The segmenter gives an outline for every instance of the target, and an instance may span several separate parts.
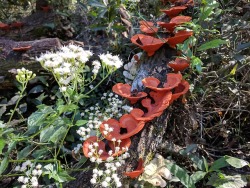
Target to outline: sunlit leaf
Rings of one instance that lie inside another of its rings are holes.
[[[197,50],[200,51],[204,51],[212,48],[216,48],[223,44],[229,43],[227,41],[219,39],[214,39],[214,40],[207,42],[201,45]]]

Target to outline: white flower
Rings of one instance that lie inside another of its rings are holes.
[[[21,188],[27,188],[27,185],[22,185]]]
[[[91,184],[96,184],[96,179],[94,178],[93,177],[90,181]]]
[[[37,174],[38,176],[38,172],[35,168],[33,171],[32,169],[32,175],[36,176]]]
[[[43,171],[40,169],[39,169],[37,173],[38,177],[39,176],[41,175]]]
[[[98,158],[96,161],[97,165],[98,164],[102,163],[102,159]]]
[[[93,173],[96,174],[98,173],[98,169],[94,168],[96,169],[93,169]]]
[[[108,182],[104,181],[103,181],[101,185],[104,187],[108,187]]]
[[[24,184],[27,184],[29,182],[29,178],[27,177],[25,177],[23,181]]]
[[[106,177],[105,180],[106,182],[110,182],[111,180],[111,178],[110,177]]]
[[[36,167],[36,169],[41,169],[42,167],[41,163],[40,165],[39,163]]]
[[[19,176],[17,180],[19,182],[23,182],[24,180],[24,176]]]
[[[103,54],[99,55],[100,58],[103,63],[109,66],[117,68],[117,69],[121,67],[123,64],[122,60],[117,56],[114,56],[108,53],[107,54]]]
[[[67,87],[63,86],[61,88],[60,86],[60,91],[63,92],[65,92],[67,89]]]
[[[19,166],[20,165],[16,166],[14,170],[17,171],[19,171],[21,167]]]

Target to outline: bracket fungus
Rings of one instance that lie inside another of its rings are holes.
[[[152,22],[146,21],[142,20],[144,21],[139,21],[140,25],[140,30],[145,33],[149,35],[155,35],[153,34],[157,33],[158,29],[157,27],[154,27],[154,23]]]
[[[157,23],[160,27],[165,28],[168,32],[172,33],[177,25],[181,25],[180,24],[174,23],[162,22],[158,21]]]
[[[128,176],[133,179],[136,178],[142,174],[144,170],[143,163],[144,162],[142,158],[139,158],[138,165],[136,169],[136,170],[129,172],[125,172],[124,175]]]
[[[145,87],[150,88],[151,90],[160,92],[161,91],[169,91],[174,88],[178,86],[182,79],[182,75],[181,74],[169,73],[166,75],[167,81],[163,84],[163,88],[159,88],[158,86],[160,83],[160,81],[156,78],[152,77],[148,77],[143,79],[142,82],[143,83]]]
[[[15,28],[19,29],[24,26],[24,23],[20,22],[14,22],[13,23],[12,22],[10,26],[11,28]]]
[[[188,22],[192,20],[192,17],[188,16],[175,16],[177,17],[173,17],[170,21],[170,23],[182,24]]]
[[[176,58],[175,61],[172,61],[168,63],[168,66],[172,68],[174,71],[175,72],[182,71],[189,67],[190,63],[190,62],[185,59],[181,58]]]
[[[189,83],[185,80],[182,80],[180,84],[175,88],[173,94],[172,93],[172,98],[170,102],[171,103],[175,100],[179,98],[180,96],[186,94],[188,91],[190,87]]]
[[[8,24],[0,23],[0,30],[7,31],[11,28],[10,27]]]
[[[25,52],[29,50],[31,47],[32,46],[24,46],[20,47],[15,47],[11,49],[14,51]]]
[[[118,121],[114,119],[110,119],[106,121],[102,122],[102,123],[100,126],[100,131],[104,138],[105,138],[110,141],[114,139],[119,140],[127,139],[136,134],[142,130],[145,124],[145,122],[136,120],[131,114],[124,114],[120,119],[119,121]],[[106,124],[113,130],[110,132],[105,132],[105,124]],[[125,128],[125,133],[122,133],[122,129],[123,131]]]
[[[138,46],[142,49],[147,52],[148,56],[153,56],[156,50],[157,51],[166,41],[164,39],[160,39],[150,36],[142,34],[137,34],[133,36],[132,35],[131,42],[134,44]]]
[[[171,18],[175,17],[176,16],[181,12],[187,8],[186,6],[177,6],[173,7],[169,9],[165,10],[161,9],[160,11],[165,13],[166,14]]]
[[[172,37],[166,39],[168,44],[169,44],[170,47],[175,48],[176,44],[178,44],[182,43],[188,38],[193,35],[193,31],[190,31],[182,30],[180,31],[179,31]]]
[[[131,86],[128,84],[119,83],[115,84],[112,88],[112,91],[117,94],[129,100],[131,103],[132,104],[136,103],[138,100],[147,96],[147,93],[143,92],[138,92],[137,95],[133,96],[131,92]]]
[[[86,158],[87,157],[91,157],[90,154],[91,152],[94,157],[99,158],[103,160],[105,160],[109,157],[110,157],[109,153],[105,150],[106,146],[105,142],[101,140],[96,136],[90,136],[83,144],[83,152]],[[128,138],[123,140],[122,139],[121,143],[110,141],[109,140],[108,144],[112,151],[112,155],[110,156],[116,156],[120,155],[125,152],[127,147],[128,149],[131,144],[131,142],[130,138]],[[122,149],[118,151],[114,150],[116,146],[118,146]],[[92,148],[94,151],[93,153],[91,150]],[[102,150],[102,152],[101,153],[98,151]]]

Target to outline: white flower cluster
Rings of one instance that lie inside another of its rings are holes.
[[[101,96],[101,101],[105,104],[105,108],[100,108],[102,107],[98,104],[87,109],[85,109],[84,113],[80,114],[83,116],[88,117],[88,121],[87,125],[78,129],[77,132],[82,138],[81,139],[82,141],[85,140],[91,136],[92,136],[96,135],[97,131],[99,128],[102,122],[111,118],[120,118],[124,113],[128,113],[133,109],[132,107],[127,105],[123,105],[123,101],[119,99],[118,95],[115,94],[111,92],[112,93],[104,93],[102,97]],[[112,129],[110,129],[105,130],[108,131]]]
[[[105,187],[122,187],[122,185],[119,177],[117,172],[119,167],[123,164],[125,164],[125,159],[131,156],[126,152],[120,156],[116,158],[116,160],[115,161],[113,157],[110,157],[104,165],[105,167],[104,171],[97,168],[93,169],[93,175],[91,180],[89,181],[93,184],[100,184],[100,186]],[[112,155],[112,153],[110,152],[108,153]]]
[[[94,65],[92,72],[95,76],[98,72],[101,66],[101,63],[97,60],[96,60],[92,62],[93,67]]]
[[[90,58],[93,54],[91,51],[85,50],[81,47],[71,44],[70,45],[61,47],[57,52],[48,52],[44,54],[43,54],[38,58],[36,58],[37,62],[38,60],[44,68],[54,73],[58,78],[59,84],[62,85],[61,91],[65,91],[66,90],[66,86],[70,83],[73,78],[74,80],[74,75],[76,78],[78,73],[83,73],[85,69],[85,64]]]
[[[75,154],[79,153],[82,148],[82,144],[77,144],[76,148],[75,146],[73,150],[73,151]]]
[[[142,52],[135,54],[132,58],[130,62],[124,65],[124,69],[123,74],[125,78],[125,82],[131,84],[135,77],[137,72],[138,66],[138,62],[141,57],[142,53]]]
[[[118,57],[120,56],[114,55],[107,53],[108,54],[103,54],[99,55],[100,58],[102,62],[103,63],[109,67],[115,67],[116,69],[120,68],[123,64],[122,60]]]
[[[41,168],[42,168],[42,166],[41,164],[37,164],[34,168],[34,164],[30,161],[29,160],[25,162],[20,166],[16,166],[14,170],[16,171],[23,172],[27,175],[25,176],[19,176],[17,180],[19,180],[17,181],[24,184],[20,187],[22,188],[31,187],[37,187],[39,186],[38,179],[42,174],[43,172]]]

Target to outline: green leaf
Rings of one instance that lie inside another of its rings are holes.
[[[59,172],[58,173],[56,180],[59,182],[64,182],[74,180],[76,179],[72,177],[65,171],[61,171]]]
[[[229,166],[229,165],[226,161],[224,157],[220,158],[218,160],[214,161],[210,168],[209,167],[209,172],[216,171],[217,171],[222,168],[225,167]]]
[[[4,139],[2,138],[0,138],[0,154],[2,154],[2,151],[5,146],[6,143]]]
[[[27,146],[19,152],[18,151],[17,158],[19,160],[25,158],[29,155],[32,150],[33,146],[31,145],[29,145]]]
[[[229,43],[227,41],[219,39],[214,39],[214,40],[207,42],[201,45],[197,50],[200,51],[204,51],[212,48],[216,48],[220,46],[222,44],[224,44]]]
[[[88,2],[88,3],[90,6],[102,8],[106,8],[107,7],[103,4],[102,4],[99,2],[95,0],[91,0],[89,1]]]
[[[246,186],[247,184],[246,178],[240,175],[228,176],[224,174],[218,174],[215,173],[209,178],[209,182],[208,180],[207,185],[211,185],[217,188],[241,188]]]
[[[191,59],[191,66],[194,70],[195,68],[200,74],[202,70],[202,65],[203,63],[200,58],[196,57],[197,56],[192,56]]]
[[[88,120],[78,120],[75,125],[77,126],[81,126],[86,124],[87,122],[88,124]]]
[[[65,112],[71,112],[79,108],[78,107],[78,106],[74,104],[70,104],[68,105],[60,105],[58,108],[59,114],[61,114]]]
[[[236,168],[241,168],[245,166],[249,165],[249,163],[247,161],[237,158],[229,156],[225,156],[226,162],[230,165]]]
[[[0,168],[0,175],[3,174],[3,173],[6,169],[7,168],[9,163],[8,156],[7,156],[1,161]]]
[[[206,176],[207,172],[199,171],[195,172],[195,173],[191,175],[191,179],[192,179],[194,183],[196,183],[202,179]]]
[[[43,148],[42,148],[38,150],[36,150],[32,153],[32,157],[34,157],[36,159],[41,159],[46,157],[46,156],[49,152],[49,150],[45,147]]]
[[[165,162],[167,163],[165,163],[167,167],[173,175],[177,177],[184,186],[188,188],[195,188],[195,187],[194,183],[192,179],[188,174],[186,171],[186,170],[183,169],[177,165],[173,163]]]
[[[50,126],[46,128],[41,131],[40,136],[40,142],[48,142],[53,134],[54,132],[54,127],[52,126]]]
[[[49,141],[54,142],[52,143],[57,143],[58,142],[64,137],[67,132],[67,128],[66,128],[62,126],[60,126],[59,129],[58,128],[50,138]]]

